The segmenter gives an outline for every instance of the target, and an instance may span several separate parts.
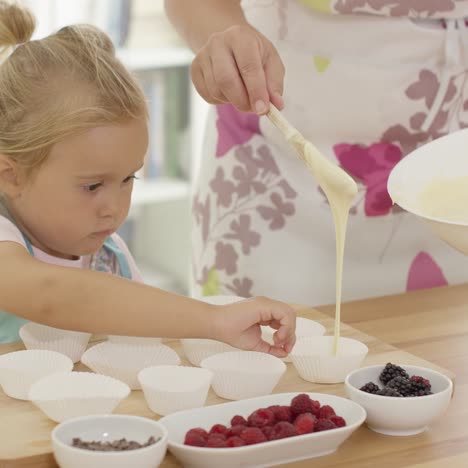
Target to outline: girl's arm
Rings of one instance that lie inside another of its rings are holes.
[[[281,356],[290,350],[294,344],[295,312],[285,304],[264,298],[255,298],[225,306],[215,306],[105,273],[51,265],[35,259],[19,244],[12,242],[0,242],[0,310],[40,323],[58,328],[102,334],[145,336],[160,336],[178,338],[205,337],[224,341],[238,347],[269,352]],[[260,324],[269,323],[278,330],[279,345],[272,350],[260,337]]]
[[[179,33],[196,54],[191,69],[192,81],[199,94],[208,102],[214,104],[231,103],[240,110],[263,114],[267,112],[270,101],[280,109],[284,107],[282,96],[283,90],[284,66],[275,47],[264,35],[249,25],[243,13],[239,0],[165,0],[165,8],[169,18]]]

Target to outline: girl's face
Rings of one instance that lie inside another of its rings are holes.
[[[54,145],[48,158],[33,177],[23,185],[19,195],[10,201],[10,208],[19,227],[36,247],[52,255],[68,258],[94,253],[113,232],[124,222],[128,213],[135,174],[143,165],[148,143],[147,124],[142,120],[133,120],[125,124],[99,127],[91,129],[82,134],[67,138]]]

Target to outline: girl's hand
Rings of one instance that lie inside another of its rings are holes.
[[[295,344],[296,313],[291,307],[284,303],[263,297],[255,297],[219,307],[219,311],[216,315],[214,327],[216,339],[227,343],[237,348],[269,353],[278,357],[286,357]],[[274,335],[275,346],[262,340],[260,325],[268,325],[277,330]]]
[[[285,69],[277,51],[271,42],[258,31],[247,25],[237,25],[229,28],[225,31],[213,34],[197,54],[192,64],[191,70],[192,80],[199,94],[208,102],[213,104],[232,103],[237,109],[262,114],[266,113],[270,102],[280,109],[285,106],[282,98]]]

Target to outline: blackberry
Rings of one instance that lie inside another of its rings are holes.
[[[401,376],[397,376],[387,382],[386,387],[391,388],[397,391],[404,397],[413,396],[414,391],[413,388],[413,382],[407,378]]]
[[[389,381],[398,376],[401,376],[406,378],[409,379],[409,374],[401,367],[391,363],[387,363],[385,367],[382,371],[379,377],[379,380],[386,385]]]
[[[412,394],[409,396],[423,396],[433,394],[430,390],[430,386],[429,385],[429,389],[426,384],[421,382],[410,379],[411,385],[411,390]]]
[[[431,384],[429,380],[424,378],[420,376],[413,375],[410,379],[412,382],[416,382],[421,384],[425,386],[428,389],[426,390],[431,390]]]
[[[393,397],[402,397],[401,393],[394,389],[393,388],[385,387],[377,392],[376,395],[386,396]]]
[[[360,388],[360,390],[368,393],[375,394],[380,390],[380,387],[374,383],[372,382],[368,382]]]

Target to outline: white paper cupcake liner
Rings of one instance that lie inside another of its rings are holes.
[[[241,301],[246,299],[244,297],[227,295],[215,295],[213,296],[207,296],[197,297],[196,299],[215,305],[225,305],[230,304]]]
[[[344,337],[340,337],[338,343],[338,352],[337,356],[332,356],[332,351],[334,336],[320,336],[318,337],[310,337],[300,338],[297,342],[292,353],[290,355],[292,362],[301,378],[307,381],[318,383],[340,383],[344,381],[348,373],[360,366],[368,352],[368,347],[364,344],[356,340]]]
[[[162,416],[178,411],[204,406],[213,376],[211,370],[192,367],[182,366],[154,366],[144,369],[138,373],[138,379],[141,385],[147,404],[152,411]]]
[[[27,349],[44,349],[59,352],[69,357],[75,363],[79,361],[88,344],[91,334],[89,333],[65,330],[55,328],[32,322],[28,322],[21,327],[19,331],[19,335]]]
[[[110,414],[120,402],[130,394],[130,388],[126,384],[113,378],[106,376],[89,372],[71,372],[51,375],[41,379],[31,386],[29,393],[29,399],[51,419],[57,422],[61,422],[74,417],[96,414]]]
[[[212,356],[202,361],[201,366],[208,369],[212,370],[214,374],[212,385],[213,389],[217,395],[225,399],[236,400],[255,397],[270,394],[286,370],[286,365],[279,359],[269,354],[251,351],[238,351],[234,352],[228,352]]]
[[[157,345],[161,344],[162,338],[150,337],[140,337],[128,336],[112,335],[108,335],[108,341],[112,343],[122,344],[143,345]]]
[[[104,342],[90,348],[83,354],[81,362],[95,372],[113,377],[126,383],[132,389],[137,389],[141,388],[137,378],[138,372],[144,368],[159,365],[179,365],[181,361],[177,353],[169,347],[164,345],[149,346],[122,344]]]
[[[32,384],[44,377],[56,373],[71,372],[73,368],[73,362],[69,357],[55,351],[43,350],[23,350],[5,354],[0,356],[0,384],[7,395],[13,398],[24,400],[28,400],[28,393]]]
[[[326,328],[318,322],[308,319],[301,317],[297,317],[296,322],[296,339],[299,339],[303,337],[314,336],[321,336],[325,334]],[[266,326],[262,326],[262,338],[270,344],[274,344],[273,334],[277,331],[270,327]],[[285,362],[292,362],[290,356],[281,359]]]
[[[237,349],[225,343],[219,341],[207,339],[180,339],[183,351],[190,363],[194,366],[199,367],[204,359],[216,354],[227,352],[237,351]]]

